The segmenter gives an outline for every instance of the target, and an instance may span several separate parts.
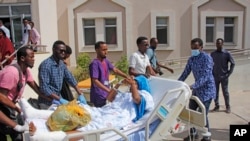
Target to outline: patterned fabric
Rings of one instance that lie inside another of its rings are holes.
[[[47,96],[48,96],[52,94],[56,94],[59,96],[61,96],[61,92],[62,88],[63,80],[65,80],[72,86],[76,86],[77,84],[77,82],[73,76],[69,71],[66,66],[61,59],[59,62],[59,64],[58,65],[52,56],[51,57],[45,60],[40,64],[39,69],[39,81],[41,92]],[[52,104],[51,101],[49,101],[41,97],[38,97],[39,103],[43,103],[47,105],[51,105]]]
[[[191,71],[192,71],[193,75],[195,79],[195,83],[190,87],[193,89],[193,95],[197,96],[202,102],[215,98],[216,88],[215,89],[215,84],[212,72],[213,68],[213,61],[211,57],[207,54],[203,52],[202,52],[197,56],[193,56],[189,58],[186,66],[185,69],[182,74],[179,78],[178,80],[183,81],[187,78]]]

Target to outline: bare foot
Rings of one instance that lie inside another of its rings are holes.
[[[33,122],[30,122],[29,125],[29,133],[32,137],[36,131],[36,127]]]

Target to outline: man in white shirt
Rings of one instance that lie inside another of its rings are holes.
[[[10,38],[10,32],[8,28],[4,26],[3,22],[4,21],[0,20],[0,28],[5,32],[6,36],[6,37]]]
[[[24,29],[22,35],[22,45],[26,45],[30,44],[31,38],[31,27],[29,23],[28,19],[24,18],[23,21]]]
[[[151,75],[156,75],[151,66],[149,60],[148,56],[146,55],[146,51],[149,45],[148,43],[148,39],[145,37],[138,37],[137,40],[138,51],[134,52],[130,57],[129,62],[129,74],[134,76],[143,75],[147,77],[149,77]]]

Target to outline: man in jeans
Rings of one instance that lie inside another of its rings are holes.
[[[191,72],[191,70],[195,79],[195,83],[190,86],[190,88],[192,91],[194,96],[198,97],[205,107],[206,111],[206,126],[205,126],[208,130],[208,132],[203,134],[203,137],[201,141],[211,141],[211,135],[209,127],[208,117],[208,113],[211,102],[215,97],[216,90],[215,85],[214,79],[212,74],[213,66],[213,61],[210,55],[209,55],[202,51],[203,43],[201,39],[200,38],[196,38],[192,40],[191,41],[191,50],[192,56],[189,58],[186,66],[185,69],[181,75],[178,80],[182,81],[186,81],[185,80]],[[190,131],[190,136],[184,138],[184,141],[189,141],[194,139],[198,139],[198,134],[195,128],[191,128]],[[198,105],[194,100],[190,100],[189,107],[189,108],[193,110],[197,110],[198,106]]]
[[[222,48],[224,41],[221,37],[216,40],[216,44],[217,50],[211,53],[211,57],[213,58],[214,64],[213,70],[213,74],[215,81],[216,89],[215,108],[214,107],[213,111],[219,111],[219,85],[221,84],[223,94],[225,102],[226,108],[226,113],[230,113],[231,111],[230,107],[229,98],[228,85],[229,77],[232,73],[235,65],[234,60],[230,53],[224,49]],[[230,62],[230,68],[228,65]]]

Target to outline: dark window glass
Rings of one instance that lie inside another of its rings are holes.
[[[84,34],[84,37],[85,45],[94,45],[96,41],[95,30],[95,20],[93,19],[83,19],[83,23],[84,31],[83,30]]]
[[[166,17],[157,17],[156,20],[156,33],[159,44],[168,44],[168,18]]]

